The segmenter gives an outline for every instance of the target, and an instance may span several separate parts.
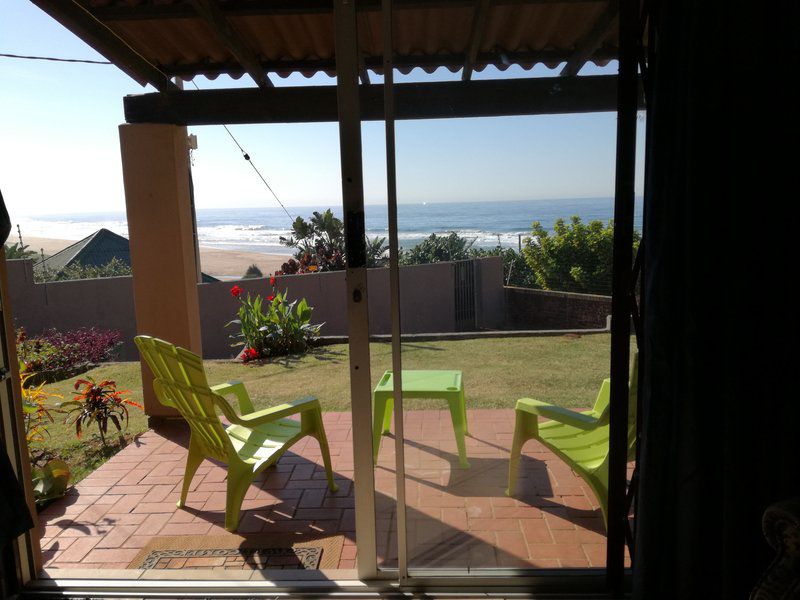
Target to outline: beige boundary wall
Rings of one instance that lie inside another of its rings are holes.
[[[126,361],[139,358],[131,339],[137,334],[132,277],[69,281],[38,284],[33,281],[32,261],[8,260],[9,285],[16,326],[24,326],[32,335],[50,327],[65,330],[83,327],[95,327],[120,330],[125,341],[120,358]],[[453,262],[401,267],[401,313],[403,333],[450,333],[456,331]],[[229,335],[235,332],[235,327],[225,328],[226,323],[235,318],[239,303],[229,292],[234,283],[247,292],[268,295],[271,289],[267,278],[198,284],[203,353],[206,358],[228,358],[235,354]],[[290,300],[305,297],[314,310],[314,322],[324,322],[322,335],[343,336],[347,334],[345,291],[345,272],[336,272],[278,277],[277,289],[288,289]],[[501,261],[497,256],[475,260],[476,329],[500,329],[505,321],[505,302]],[[389,269],[368,270],[370,334],[390,334]]]

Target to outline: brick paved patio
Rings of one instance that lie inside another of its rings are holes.
[[[449,411],[408,411],[405,424],[407,485],[409,565],[419,567],[603,567],[605,562],[604,526],[593,494],[571,470],[534,440],[527,444],[520,468],[519,493],[517,499],[505,498],[507,462],[514,424],[513,410],[469,410],[470,437],[466,440],[471,469],[459,469]],[[40,515],[44,561],[47,568],[124,568],[154,536],[223,534],[226,468],[206,461],[194,479],[185,510],[175,508],[184,469],[188,431],[179,424],[146,433],[72,489],[67,497],[47,507]],[[341,533],[345,538],[339,569],[354,569],[356,555],[350,413],[325,413],[324,420],[340,491],[334,495],[327,491],[318,444],[311,438],[303,440],[252,484],[244,502],[240,530],[241,534],[281,532],[309,536]],[[394,438],[384,437],[375,473],[379,565],[396,566]]]

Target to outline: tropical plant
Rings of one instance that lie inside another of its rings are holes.
[[[259,278],[263,277],[263,274],[259,267],[255,264],[251,264],[247,269],[243,277],[243,279]]]
[[[553,236],[537,221],[532,224],[532,237],[526,240],[523,252],[526,261],[532,270],[538,286],[545,289],[587,293],[610,294],[612,268],[614,225],[612,220],[606,226],[600,220],[594,220],[585,225],[577,215],[571,218],[570,225],[562,219],[555,221]],[[638,246],[641,237],[638,232],[634,231],[634,251]]]
[[[29,249],[29,245],[22,244],[22,242],[16,242],[10,245],[6,244],[5,247],[6,260],[19,259],[32,259],[37,256],[37,252]]]
[[[47,392],[44,387],[44,383],[37,385],[26,385],[27,380],[31,378],[31,374],[22,374],[22,400],[23,422],[26,440],[32,464],[36,465],[42,453],[42,449],[49,436],[48,425],[54,423],[53,410],[47,407],[46,400],[53,398],[62,398],[62,396]]]
[[[342,270],[346,268],[344,229],[342,221],[333,215],[332,210],[328,209],[322,213],[315,211],[308,221],[298,216],[292,224],[292,236],[279,238],[282,244],[296,249],[294,257],[282,265],[280,274],[298,274]],[[376,237],[372,240],[365,236],[365,247],[368,267],[384,266],[386,259],[386,252],[388,248],[385,237]]]
[[[36,504],[40,506],[51,500],[64,496],[70,481],[71,473],[70,469],[66,462],[60,459],[54,459],[49,461],[41,467],[34,466],[31,473],[33,486],[34,496]]]
[[[68,465],[59,459],[46,460],[50,453],[45,445],[50,436],[48,426],[54,422],[53,412],[61,412],[46,405],[47,400],[63,397],[57,394],[52,394],[46,391],[43,383],[36,386],[26,385],[26,381],[32,375],[22,375],[22,400],[23,424],[32,470],[32,479],[35,502],[39,504],[63,496],[69,483],[70,471]]]
[[[132,269],[130,265],[114,257],[108,263],[99,266],[91,265],[84,265],[77,263],[70,265],[59,271],[50,268],[41,262],[34,265],[34,280],[39,283],[59,281],[103,278],[128,276],[132,275]]]
[[[445,235],[432,234],[422,242],[408,250],[401,250],[399,257],[400,264],[413,265],[450,261],[465,260],[471,257],[469,252],[475,241],[459,236],[455,231]]]
[[[109,422],[115,426],[119,435],[120,445],[124,444],[124,438],[122,432],[123,425],[127,426],[129,419],[128,405],[142,410],[142,406],[123,396],[130,392],[117,390],[115,381],[109,380],[104,380],[98,383],[93,379],[89,377],[77,381],[74,385],[75,394],[72,401],[63,403],[59,406],[68,414],[65,424],[75,426],[77,438],[81,438],[84,429],[93,424],[97,424],[103,446],[107,446],[106,435],[108,431]]]
[[[269,279],[272,286],[272,293],[265,298],[260,295],[252,296],[248,293],[245,297],[243,290],[238,286],[231,288],[231,293],[239,302],[238,317],[227,324],[236,325],[240,328],[239,332],[231,336],[236,342],[231,346],[236,347],[244,346],[240,356],[244,362],[291,354],[299,354],[307,351],[317,338],[322,324],[311,324],[313,310],[304,299],[288,302],[288,291],[275,292],[275,277]]]

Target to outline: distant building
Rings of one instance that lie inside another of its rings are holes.
[[[98,267],[106,265],[114,259],[129,266],[131,265],[129,239],[103,228],[38,263],[36,267],[42,267],[54,273],[59,273],[73,265],[91,266]],[[202,283],[209,283],[219,280],[202,272]]]

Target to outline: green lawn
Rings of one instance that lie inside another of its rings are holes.
[[[609,375],[610,337],[607,333],[583,336],[569,335],[564,336],[468,340],[408,343],[403,345],[403,367],[409,369],[459,369],[463,371],[467,405],[472,408],[512,408],[519,397],[532,397],[568,407],[584,407],[592,405],[601,380]],[[346,411],[350,406],[347,345],[334,345],[319,348],[302,358],[286,359],[263,365],[244,365],[230,361],[210,360],[205,363],[211,384],[234,379],[244,380],[257,409],[310,394],[319,398],[324,411]],[[63,416],[56,415],[56,424],[50,426],[51,437],[48,445],[64,457],[73,469],[73,480],[77,481],[105,461],[107,453],[85,433],[83,441],[76,441],[73,430],[63,425]],[[107,363],[81,376],[117,380],[118,389],[130,390],[130,398],[141,403],[142,387],[138,362]],[[371,374],[374,385],[391,363],[391,346],[387,343],[371,343]],[[128,434],[137,434],[147,429],[146,419],[140,410],[132,409]],[[71,398],[73,379],[47,386],[48,391]],[[444,407],[440,401],[414,400],[406,403],[406,409]]]

